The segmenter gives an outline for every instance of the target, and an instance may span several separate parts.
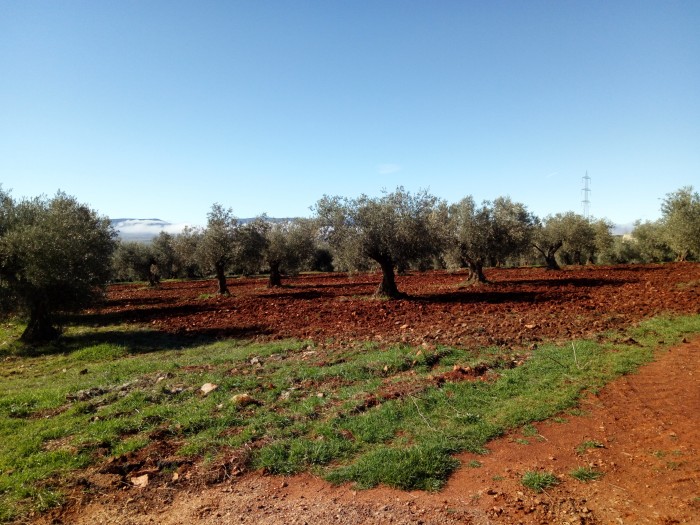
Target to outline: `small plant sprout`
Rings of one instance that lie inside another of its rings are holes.
[[[598,441],[594,440],[586,440],[576,447],[576,452],[579,454],[584,454],[590,449],[601,448],[605,448],[604,444]]]

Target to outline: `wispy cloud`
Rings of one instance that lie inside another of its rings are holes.
[[[386,175],[393,174],[398,172],[402,169],[400,165],[393,163],[384,163],[377,166],[377,172],[381,175]]]
[[[548,179],[556,176],[560,173],[557,171],[556,171],[544,176]]]

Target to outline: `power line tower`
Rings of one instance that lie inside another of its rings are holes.
[[[590,217],[590,181],[591,179],[586,170],[586,174],[583,178],[583,183],[584,187],[582,189],[583,201],[582,199],[583,212],[583,216],[587,221]]]

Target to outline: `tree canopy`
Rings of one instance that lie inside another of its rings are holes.
[[[102,217],[85,205],[78,203],[76,199],[60,192],[50,199],[38,198],[16,202],[0,188],[0,288],[4,297],[13,299],[7,310],[28,315],[28,325],[22,336],[23,341],[40,342],[53,339],[61,333],[54,325],[57,314],[83,308],[101,294],[110,277],[112,253],[114,249],[116,235],[107,218]]]
[[[661,205],[662,215],[661,222],[663,226],[666,243],[675,252],[677,260],[684,261],[690,256],[700,257],[700,195],[694,191],[692,186],[687,186],[666,195]]]
[[[529,245],[534,224],[534,218],[524,205],[513,201],[509,198],[500,197],[493,202],[485,201],[477,207],[472,197],[468,196],[449,207],[447,223],[447,256],[452,262],[469,268],[470,274],[468,281],[487,282],[482,268],[488,262],[494,265],[505,263],[507,259],[520,255]]]
[[[208,219],[206,228],[197,247],[198,258],[203,268],[214,272],[218,283],[218,294],[227,294],[228,290],[226,278],[226,272],[235,259],[237,247],[237,237],[239,226],[239,222],[233,214],[232,210],[215,203],[208,214]]]
[[[354,199],[324,196],[315,206],[315,211],[325,237],[346,266],[352,269],[362,269],[370,259],[382,269],[382,281],[377,290],[378,295],[394,298],[401,297],[395,282],[395,270],[427,256],[439,253],[441,247],[439,242],[440,236],[436,234],[436,207],[438,199],[424,190],[414,195],[399,187],[395,191],[374,199],[364,195]]]
[[[315,244],[314,240],[315,234],[315,224],[308,220],[300,219],[278,223],[269,224],[265,231],[265,246],[263,250],[263,258],[270,271],[269,282],[269,287],[281,286],[281,280],[282,272],[294,274],[305,264],[309,262],[314,252]]]

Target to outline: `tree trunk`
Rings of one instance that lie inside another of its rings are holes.
[[[555,254],[563,244],[562,240],[553,244],[545,246],[545,249],[541,248],[535,244],[531,245],[544,257],[547,269],[552,270],[559,270],[561,269],[556,260]]]
[[[157,286],[160,282],[160,274],[157,265],[151,263],[148,274],[148,278],[149,286],[153,287]]]
[[[272,288],[273,287],[281,287],[282,285],[280,269],[280,261],[274,261],[270,263],[270,273],[268,287]]]
[[[389,256],[376,261],[379,263],[382,270],[382,280],[375,294],[376,295],[394,299],[402,297],[402,295],[398,290],[395,281],[394,267],[392,259]]]
[[[556,260],[556,258],[554,252],[550,252],[549,249],[546,254],[544,254],[545,261],[547,269],[552,270],[559,270],[561,269]]]
[[[216,276],[218,283],[218,293],[224,295],[228,295],[229,293],[227,286],[227,282],[225,272],[225,266],[216,264]]]
[[[471,258],[468,262],[469,274],[464,284],[467,285],[482,284],[486,284],[489,282],[486,278],[483,272],[483,261],[480,259],[473,260]]]
[[[30,318],[26,328],[20,338],[23,342],[30,343],[43,343],[52,341],[58,338],[61,332],[52,325],[50,312],[48,304],[45,299],[37,299],[32,302],[30,313]]]

